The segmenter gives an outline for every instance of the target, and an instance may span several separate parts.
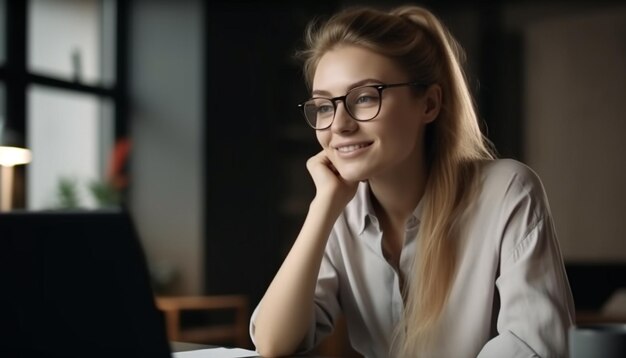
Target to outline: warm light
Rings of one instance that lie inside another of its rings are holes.
[[[23,148],[14,147],[6,146],[0,146],[0,165],[10,167],[17,165],[26,164],[31,161],[31,151],[27,149]]]

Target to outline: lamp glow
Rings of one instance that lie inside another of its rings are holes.
[[[6,146],[0,146],[0,165],[2,166],[11,167],[16,165],[20,165],[29,163],[32,158],[30,149]]]
[[[0,211],[7,211],[11,210],[12,206],[13,183],[14,177],[13,168],[15,165],[28,164],[31,160],[31,151],[24,148],[9,146],[0,146],[0,195]]]

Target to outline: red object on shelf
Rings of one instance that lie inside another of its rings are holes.
[[[121,190],[126,188],[129,182],[128,173],[128,169],[129,155],[131,147],[131,141],[127,138],[121,138],[115,144],[109,169],[109,180],[115,189]]]

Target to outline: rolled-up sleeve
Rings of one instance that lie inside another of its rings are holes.
[[[313,318],[311,321],[311,326],[298,350],[298,353],[305,353],[311,350],[320,343],[322,339],[331,333],[333,329],[335,320],[341,310],[338,298],[338,279],[337,272],[330,260],[328,246],[322,260],[315,290]],[[254,331],[255,331],[255,322],[261,302],[254,311],[251,317],[249,331],[254,345],[256,346]]]
[[[527,207],[522,202],[517,208],[517,215],[512,216],[509,229],[504,233],[499,276],[496,281],[500,302],[497,323],[498,335],[489,341],[480,352],[479,357],[567,357],[567,331],[572,324],[574,313],[574,306],[555,232],[547,204],[539,200],[537,211]],[[520,236],[522,230],[527,233]]]

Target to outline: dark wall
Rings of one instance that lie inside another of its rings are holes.
[[[205,290],[209,294],[226,293],[244,293],[249,295],[253,304],[259,300],[273,277],[295,237],[292,227],[299,227],[301,216],[285,218],[280,208],[290,184],[285,171],[285,160],[293,160],[296,169],[305,174],[305,159],[314,153],[314,146],[290,141],[284,137],[285,129],[294,125],[313,137],[297,111],[296,104],[307,96],[299,65],[292,56],[299,44],[306,24],[311,18],[332,8],[332,3],[312,6],[298,3],[217,2],[206,6],[206,82],[205,163],[206,191],[205,232],[206,271]]]

